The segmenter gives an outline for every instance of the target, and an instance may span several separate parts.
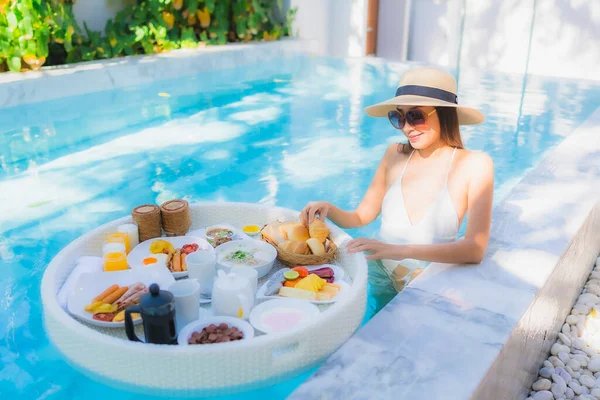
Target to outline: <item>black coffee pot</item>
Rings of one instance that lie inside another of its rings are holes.
[[[135,335],[133,321],[131,315],[133,313],[141,313],[144,329],[146,342],[156,344],[176,344],[177,340],[177,335],[175,327],[175,303],[173,295],[169,291],[161,290],[157,284],[151,284],[149,288],[149,293],[143,295],[140,299],[139,305],[130,306],[125,311],[125,328],[127,336],[131,341],[142,341]]]

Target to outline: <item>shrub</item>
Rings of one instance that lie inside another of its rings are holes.
[[[140,54],[151,54],[178,49],[240,41],[247,42],[253,40],[277,40],[284,36],[291,36],[291,26],[296,10],[289,10],[286,16],[282,16],[282,0],[138,0],[127,6],[106,24],[104,34],[90,30],[85,24],[83,32],[77,23],[72,12],[72,0],[0,0],[0,71],[38,70],[43,65],[54,65]]]

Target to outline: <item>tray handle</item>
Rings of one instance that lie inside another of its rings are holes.
[[[300,341],[295,341],[277,346],[272,349],[272,366],[276,371],[287,365],[294,364],[305,355],[306,350],[306,346],[303,346]]]

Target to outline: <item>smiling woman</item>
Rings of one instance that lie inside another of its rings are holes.
[[[352,241],[347,245],[348,252],[368,252],[367,259],[381,260],[381,264],[392,277],[397,290],[400,290],[420,273],[425,262],[464,263],[480,263],[484,255],[489,237],[493,191],[493,168],[491,158],[483,153],[475,153],[464,150],[458,124],[476,124],[484,121],[483,115],[475,109],[459,106],[456,97],[456,82],[450,74],[433,68],[418,68],[405,73],[393,99],[366,108],[367,114],[377,117],[387,116],[394,127],[402,131],[409,143],[391,145],[383,157],[367,192],[357,209],[351,212],[344,211],[326,202],[309,203],[301,212],[301,220],[308,224],[315,218],[329,218],[338,225],[345,228],[361,227],[372,222],[381,214],[382,218],[379,240],[360,238]],[[467,213],[471,215],[464,240],[456,241],[460,224]]]

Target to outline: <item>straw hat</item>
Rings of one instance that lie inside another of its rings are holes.
[[[389,111],[395,110],[397,106],[423,106],[446,107],[453,107],[457,109],[459,124],[464,125],[477,124],[482,123],[485,119],[484,115],[476,109],[458,105],[456,96],[457,88],[456,81],[452,75],[444,71],[434,68],[416,68],[407,71],[402,77],[396,92],[396,97],[366,108],[365,111],[368,115],[375,117],[387,117]]]

